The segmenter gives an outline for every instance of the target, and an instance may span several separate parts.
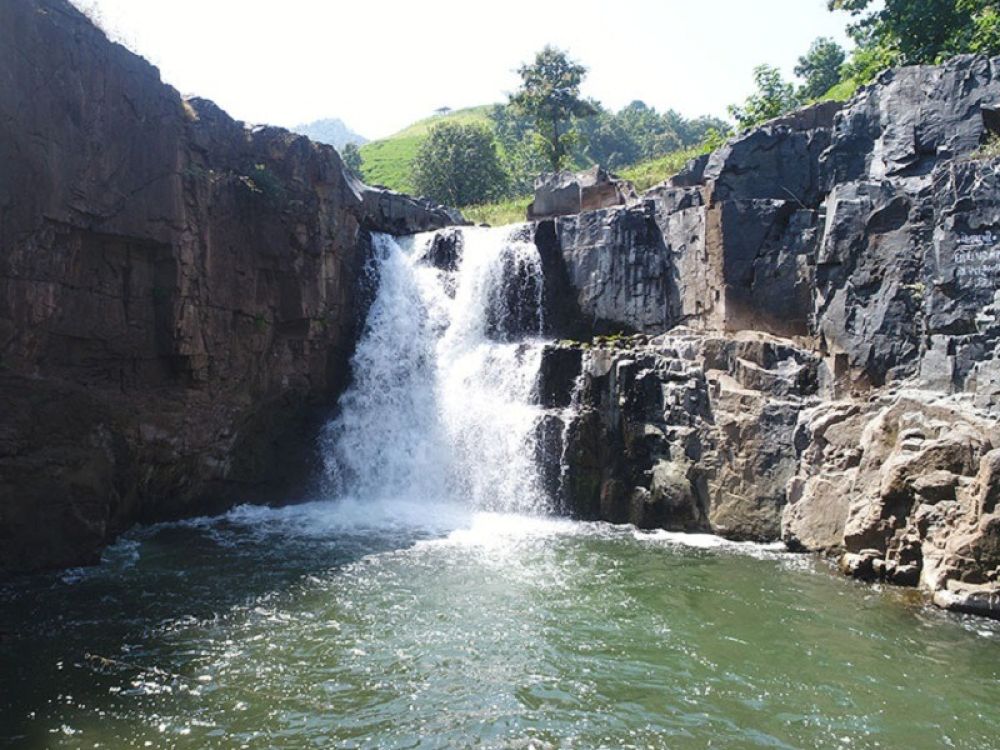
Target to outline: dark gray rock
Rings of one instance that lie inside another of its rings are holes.
[[[827,191],[839,184],[857,181],[877,182],[888,179],[905,186],[908,193],[918,191],[936,166],[943,161],[968,155],[985,141],[992,112],[1000,101],[1000,79],[997,60],[961,55],[939,66],[913,66],[885,72],[875,83],[863,88],[841,112],[834,124],[830,149],[820,161]]]
[[[729,337],[679,332],[655,338],[598,339],[588,349],[574,348],[583,361],[582,379],[574,381],[576,415],[565,430],[566,448],[559,451],[563,464],[562,505],[581,517],[685,531],[712,531],[736,539],[770,540],[778,537],[787,484],[798,466],[793,436],[797,415],[816,391],[818,358],[787,341],[760,335]],[[565,345],[544,352],[543,371],[560,369],[574,347]],[[548,398],[548,403],[569,404],[566,393],[560,398]]]

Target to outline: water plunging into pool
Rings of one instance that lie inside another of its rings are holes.
[[[535,244],[519,228],[479,229],[441,235],[430,233],[397,240],[383,234],[374,237],[378,290],[352,364],[354,381],[341,400],[339,414],[325,432],[324,447],[332,494],[363,502],[442,502],[482,510],[540,514],[547,508],[535,463],[534,436],[541,414],[533,399],[542,343],[543,322],[541,264]],[[439,249],[443,236],[451,243],[446,250]]]

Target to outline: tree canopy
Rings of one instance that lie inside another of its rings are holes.
[[[830,10],[846,10],[857,20],[848,29],[857,46],[843,72],[861,83],[869,81],[884,68],[905,64],[936,63],[956,54],[969,52],[1000,55],[1000,4],[994,0],[885,0],[881,3],[870,0],[827,0]]]
[[[576,143],[577,133],[574,126],[576,119],[594,114],[595,110],[591,103],[580,96],[580,86],[587,72],[586,67],[570,59],[566,53],[551,46],[546,46],[536,56],[534,62],[522,65],[518,71],[522,81],[520,88],[510,98],[510,103],[534,121],[536,146],[552,169],[558,171],[567,164],[571,148]]]
[[[489,201],[504,196],[507,188],[507,176],[499,160],[493,134],[484,126],[477,124],[443,123],[432,128],[419,150],[412,165],[414,187],[418,193],[446,205],[461,206]]]
[[[798,93],[800,99],[806,100],[819,98],[840,81],[840,69],[846,58],[845,50],[832,39],[822,37],[814,40],[806,54],[799,59],[794,71],[795,75],[804,81]]]

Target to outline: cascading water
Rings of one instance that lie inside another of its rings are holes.
[[[385,235],[374,235],[379,287],[353,361],[354,382],[341,399],[339,416],[325,430],[326,467],[336,495],[360,501],[453,501],[476,509],[526,513],[548,508],[535,463],[534,441],[541,410],[532,403],[542,344],[542,273],[537,248],[521,229],[508,227],[496,229],[464,229],[459,237],[461,250],[451,267],[439,268],[433,263],[431,249],[438,236],[432,232],[397,240]]]

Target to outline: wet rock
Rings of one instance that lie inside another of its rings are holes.
[[[548,346],[543,352],[539,369],[537,389],[539,402],[545,408],[564,408],[571,406],[576,382],[581,372],[583,356],[582,349],[571,344]]]
[[[996,584],[965,584],[955,581],[949,581],[948,588],[936,591],[933,596],[933,603],[942,608],[954,611],[1000,619],[1000,587]]]
[[[448,229],[435,234],[423,257],[423,261],[442,271],[453,273],[458,269],[463,251],[464,235],[460,231],[453,229]]]

